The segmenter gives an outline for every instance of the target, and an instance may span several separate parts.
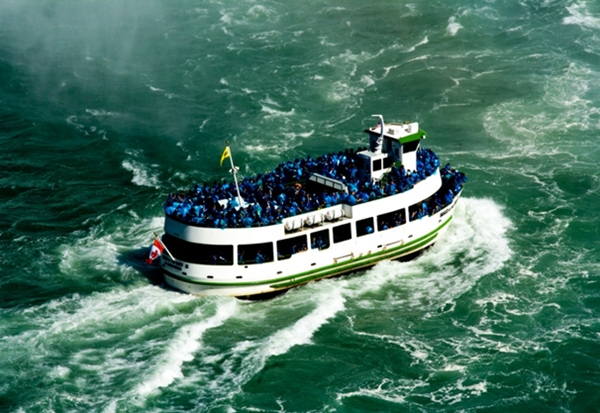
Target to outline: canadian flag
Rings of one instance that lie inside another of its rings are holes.
[[[150,266],[153,262],[153,261],[161,255],[164,249],[164,247],[160,240],[156,237],[153,244],[152,244],[149,256],[146,260],[146,261]]]

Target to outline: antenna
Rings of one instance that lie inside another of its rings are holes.
[[[380,134],[374,146],[373,151],[375,153],[381,153],[382,149],[383,138],[384,132],[384,126],[385,128],[383,117],[381,114],[374,114],[373,117],[375,117],[379,118],[379,122],[377,126],[381,127],[380,128]]]

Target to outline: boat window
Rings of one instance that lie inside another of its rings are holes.
[[[315,249],[324,250],[329,248],[330,244],[329,229],[324,229],[324,230],[313,232],[311,235],[311,249]]]
[[[221,265],[233,265],[233,245],[221,245],[203,244],[188,242],[172,236],[168,234],[164,234],[162,240],[168,249],[173,255],[174,259],[196,264]]]
[[[383,166],[384,168],[388,168],[391,167],[394,162],[393,158],[390,156],[389,156],[383,159]]]
[[[367,218],[356,222],[356,229],[357,237],[358,237],[370,234],[374,232],[373,218],[371,217],[372,218]]]
[[[333,235],[334,243],[338,243],[351,239],[351,227],[350,223],[347,223],[333,228]]]
[[[417,150],[420,142],[419,140],[413,140],[415,141],[408,142],[403,144],[403,153],[413,152]]]
[[[254,244],[238,245],[238,264],[243,265],[260,264],[266,262],[273,262],[273,245],[270,241],[266,243]]]
[[[378,171],[382,169],[382,163],[381,159],[377,159],[373,161],[373,171]]]
[[[306,235],[302,235],[295,237],[282,240],[277,242],[277,254],[278,260],[283,260],[288,259],[294,254],[306,251],[307,249]]]
[[[378,231],[383,231],[402,225],[406,223],[406,213],[404,208],[384,214],[377,216],[377,227]]]
[[[412,221],[417,220],[429,215],[429,207],[428,205],[429,199],[427,200],[421,201],[410,206],[409,207],[409,220]]]

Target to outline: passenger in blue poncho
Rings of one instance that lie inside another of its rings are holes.
[[[262,255],[260,250],[258,250],[256,256],[256,260],[255,258],[256,263],[264,263],[265,261],[265,257]]]

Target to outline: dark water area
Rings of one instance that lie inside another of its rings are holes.
[[[303,1],[52,1],[10,0],[0,3],[0,245],[0,412],[247,412],[251,411],[304,412],[600,412],[600,310],[599,253],[600,3],[582,0],[502,1]],[[361,146],[377,112],[388,121],[417,120],[430,137],[423,143],[470,178],[444,239],[413,262],[384,262],[367,271],[304,286],[267,301],[251,302],[222,297],[199,298],[169,290],[144,262],[154,233],[164,225],[162,206],[167,194],[190,188],[195,183],[232,178],[218,163],[227,139],[243,176],[268,170],[283,160]]]

